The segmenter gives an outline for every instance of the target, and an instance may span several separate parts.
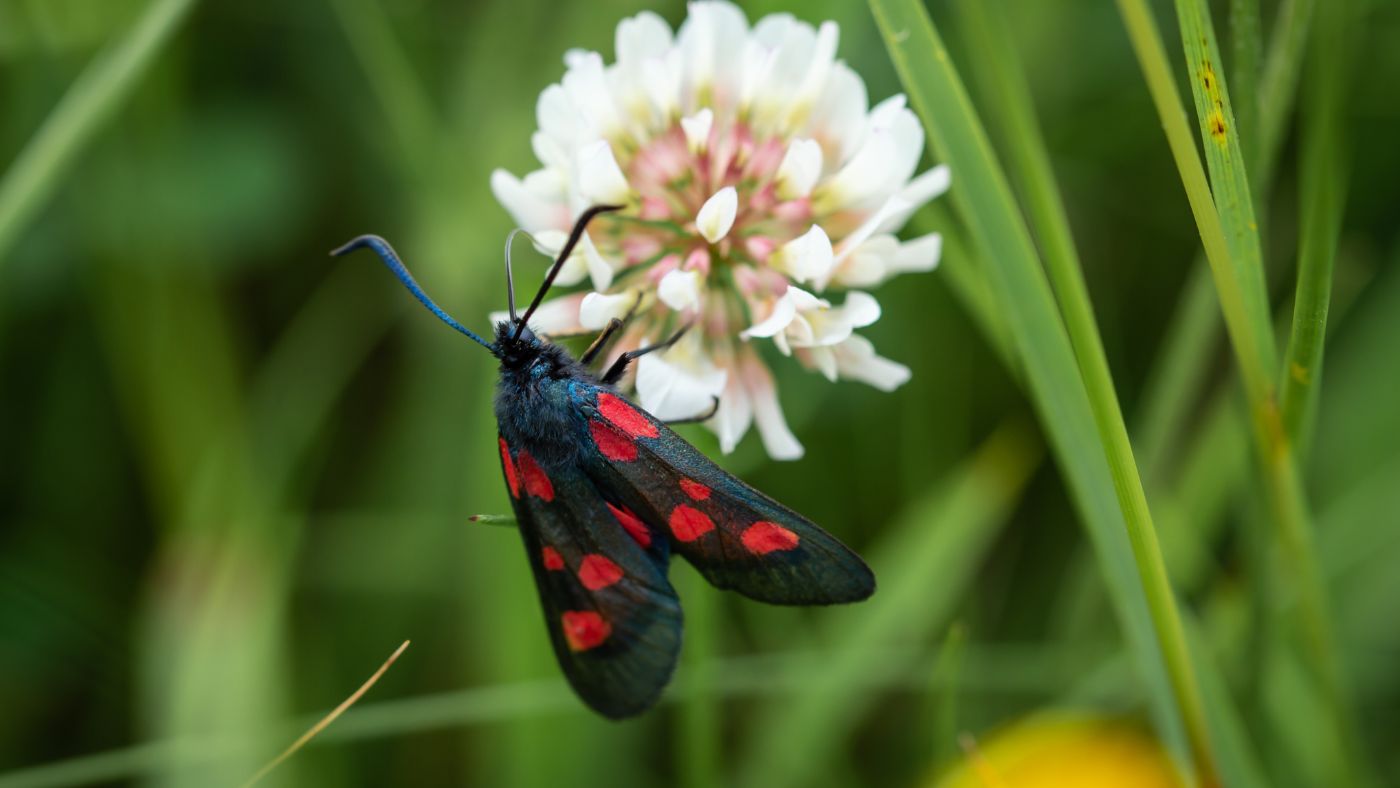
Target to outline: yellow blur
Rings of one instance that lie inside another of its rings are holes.
[[[1146,731],[1122,720],[1060,715],[1038,717],[1015,724],[984,741],[964,743],[964,759],[934,784],[938,788],[1065,788],[1176,788],[1181,784],[1166,753]]]

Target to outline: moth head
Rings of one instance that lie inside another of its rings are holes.
[[[533,364],[543,353],[544,343],[533,331],[518,318],[514,320],[503,320],[496,325],[495,350],[504,367],[514,369],[523,369]]]

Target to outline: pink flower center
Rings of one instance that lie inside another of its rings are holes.
[[[813,218],[809,199],[780,200],[777,196],[776,177],[788,143],[777,135],[758,140],[744,123],[723,124],[717,121],[704,147],[693,153],[679,121],[632,152],[619,155],[620,165],[640,201],[639,223],[628,223],[622,240],[597,240],[607,253],[617,255],[626,266],[653,265],[668,254],[679,253],[684,260],[703,259],[703,264],[687,264],[687,268],[698,267],[708,276],[710,263],[762,265],[773,249],[807,231]],[[708,198],[729,185],[738,193],[738,213],[729,234],[711,252],[695,227],[695,218]]]

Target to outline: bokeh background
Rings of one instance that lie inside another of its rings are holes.
[[[752,434],[724,464],[858,547],[879,574],[882,591],[859,609],[770,609],[706,587],[683,562],[672,570],[687,611],[687,645],[674,687],[656,711],[620,724],[593,717],[559,679],[516,533],[465,518],[509,509],[495,454],[491,358],[423,313],[371,258],[329,259],[326,250],[363,231],[390,237],[437,299],[473,326],[503,304],[502,241],[512,225],[487,188],[491,169],[530,170],[535,101],[573,46],[611,52],[615,23],[648,6],[678,25],[682,3],[375,0],[176,2],[169,0],[0,0],[0,162],[8,169],[84,70],[146,15],[190,5],[189,15],[70,160],[8,199],[0,229],[0,784],[237,784],[361,683],[403,639],[413,644],[354,710],[268,779],[267,785],[910,785],[927,783],[1010,724],[1054,710],[1093,714],[1146,741],[1150,721],[1097,567],[1026,398],[955,275],[977,253],[939,206],[917,216],[912,230],[949,233],[943,270],[896,279],[876,292],[886,316],[868,332],[883,353],[913,368],[914,380],[893,394],[821,379],[774,355],[783,405],[808,454],[798,463],[770,462]],[[1316,785],[1315,706],[1278,622],[1290,583],[1266,571],[1272,560],[1233,370],[1214,307],[1192,317],[1199,239],[1141,74],[1111,3],[1003,0],[1069,208],[1104,340],[1176,584],[1200,646],[1268,785]],[[1350,165],[1321,403],[1305,469],[1337,631],[1374,772],[1400,774],[1400,223],[1400,6],[1374,2],[1354,41],[1342,156]],[[1296,118],[1289,117],[1261,216],[1275,308],[1287,320],[1299,233]],[[865,77],[873,100],[900,88],[865,4],[828,1],[743,3],[751,19],[776,10],[841,24],[840,55]],[[976,99],[978,59],[997,54],[967,49],[955,6],[929,4]],[[1178,331],[1198,331],[1200,352],[1184,376],[1164,363]],[[1181,61],[1170,4],[1157,4],[1174,64]],[[520,266],[523,281],[538,281],[544,261]],[[716,455],[709,433],[692,427],[686,434]],[[112,77],[129,63],[96,61]]]

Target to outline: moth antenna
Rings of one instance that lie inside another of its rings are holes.
[[[513,242],[516,236],[523,233],[534,243],[534,237],[522,228],[517,227],[510,232],[506,240],[504,253],[509,315],[511,321],[515,322],[517,318],[515,292],[513,283],[512,260],[512,252]]]
[[[444,323],[496,354],[497,348],[456,320],[427,296],[387,241],[377,235],[362,235],[334,250],[329,254],[339,257],[361,248],[368,248],[377,254],[383,263],[395,276],[424,306]]]
[[[585,210],[575,223],[565,244],[551,266],[542,284],[524,314],[519,320],[513,339],[518,339],[529,319],[541,303],[563,264],[571,254],[583,235],[589,222],[599,214],[624,209],[624,205],[594,205]]]

